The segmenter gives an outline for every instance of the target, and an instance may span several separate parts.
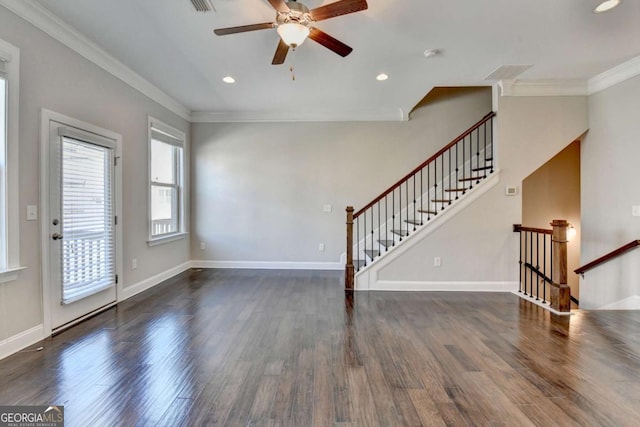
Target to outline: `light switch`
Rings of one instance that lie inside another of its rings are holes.
[[[325,213],[329,213],[332,212],[332,205],[330,204],[325,204],[323,208],[323,210]]]
[[[27,205],[27,221],[33,221],[37,220],[38,216],[37,206],[35,205]]]

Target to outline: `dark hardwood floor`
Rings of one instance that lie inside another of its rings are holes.
[[[205,270],[188,272],[33,347],[0,362],[0,404],[64,404],[67,426],[206,426],[213,425],[246,426],[394,426],[445,425],[634,426],[640,424],[640,311],[584,312],[554,321],[549,313],[510,294],[491,293],[393,292],[357,293],[354,299],[346,298],[337,272]],[[32,351],[43,344],[44,351]]]

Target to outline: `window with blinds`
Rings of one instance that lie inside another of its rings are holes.
[[[113,198],[113,149],[67,137],[62,137],[61,170],[61,221],[63,238],[62,243],[62,303],[67,304],[97,293],[115,285],[115,252]]]
[[[150,126],[150,234],[151,239],[159,239],[183,232],[182,220],[183,214],[183,145],[184,135],[156,121],[151,121]]]

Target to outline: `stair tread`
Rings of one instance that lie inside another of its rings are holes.
[[[493,166],[483,166],[474,168],[470,169],[473,171],[480,171],[484,170],[493,169]]]
[[[414,225],[421,225],[422,223],[422,221],[415,219],[408,219],[403,221],[406,223],[408,223]]]
[[[354,259],[353,262],[353,264],[356,270],[357,270],[364,266],[366,261],[358,259]]]
[[[451,188],[449,189],[445,189],[445,192],[463,192],[469,189],[467,188]]]
[[[453,201],[452,199],[432,199],[432,202],[437,203],[449,203]]]
[[[403,236],[407,234],[407,230],[405,229],[395,229],[390,231],[393,232],[391,233],[397,234],[401,236]]]
[[[459,181],[472,181],[479,180],[485,178],[482,176],[473,176],[475,177],[471,177],[461,178],[457,180]]]
[[[393,245],[395,241],[393,240],[378,240],[379,243],[386,248],[392,246],[394,246]]]
[[[429,214],[433,214],[433,215],[437,214],[437,212],[432,210],[430,210],[418,209],[419,214],[420,213]]]
[[[365,249],[364,251],[367,256],[373,260],[376,257],[380,254],[378,250],[372,249]]]

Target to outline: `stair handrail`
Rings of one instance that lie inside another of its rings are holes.
[[[640,240],[634,240],[600,257],[578,268],[574,272],[583,276],[585,272],[596,267],[617,257],[639,246],[640,246]]]
[[[354,213],[353,218],[355,219],[378,202],[416,174],[451,148],[465,137],[491,119],[497,115],[492,111],[486,115],[478,122],[462,133],[422,163],[407,174],[361,209]]]
[[[345,290],[353,290],[354,284],[355,272],[367,266],[367,256],[373,260],[382,255],[382,245],[385,252],[397,243],[394,234],[399,235],[398,242],[409,236],[412,231],[402,228],[403,223],[412,224],[414,232],[454,202],[464,195],[467,190],[471,190],[484,179],[494,172],[494,129],[493,119],[497,114],[491,111],[476,123],[455,138],[358,211],[351,206],[347,206],[346,238],[347,248],[345,268]],[[361,228],[365,258],[354,260],[353,252],[360,256],[360,232]],[[372,246],[375,239],[374,231],[377,231],[377,252],[375,248],[367,249],[367,241],[371,240]],[[429,202],[437,206],[424,208],[423,203],[425,194]],[[465,184],[446,188],[454,181]],[[434,199],[429,198],[432,190]],[[367,225],[367,217],[369,217],[369,229]],[[396,224],[396,217],[398,229],[393,228]]]

